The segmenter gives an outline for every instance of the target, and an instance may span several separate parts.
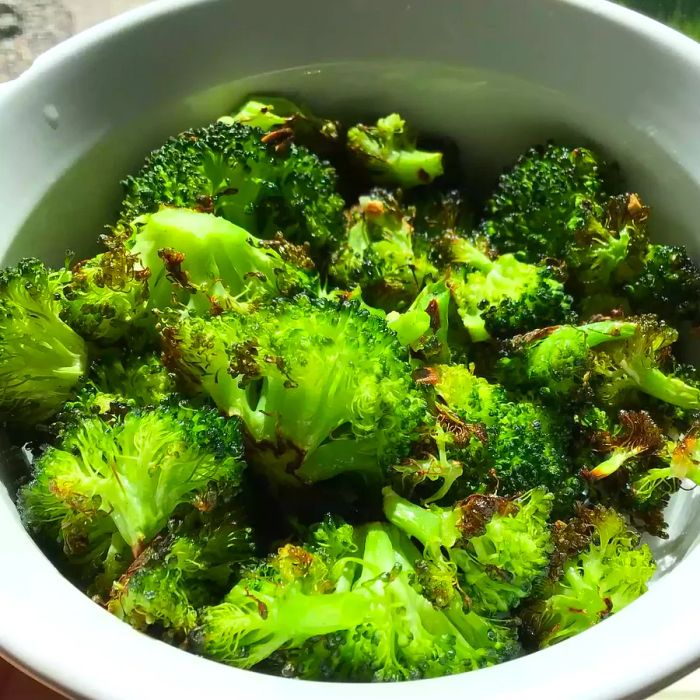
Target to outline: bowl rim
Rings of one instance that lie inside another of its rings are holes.
[[[164,690],[161,679],[143,676],[136,688],[128,670],[114,674],[114,664],[129,660],[137,670],[139,661],[148,657],[150,665],[168,670],[168,693],[172,699],[191,697],[194,691],[207,698],[221,697],[224,688],[292,698],[325,699],[330,684],[308,681],[293,681],[232,668],[177,650],[131,629],[94,604],[56,571],[56,586],[63,589],[67,607],[79,609],[112,641],[104,647],[112,657],[106,661],[96,653],[88,660],[69,652],[81,634],[80,627],[42,630],[41,636],[33,631],[37,612],[50,612],[49,603],[36,611],[28,599],[15,600],[4,576],[0,576],[0,608],[5,619],[0,627],[0,656],[40,682],[69,697],[115,699],[156,697]],[[561,694],[561,678],[551,669],[570,668],[570,658],[586,659],[566,678],[572,697],[629,698],[656,691],[700,666],[700,639],[695,632],[693,616],[683,609],[688,586],[700,576],[700,548],[696,548],[632,606],[577,637],[541,652],[469,674],[470,690],[492,697],[512,697],[513,682],[501,683],[505,676],[519,677],[520,697],[554,697]],[[98,47],[103,41],[169,14],[221,0],[155,0],[83,31],[42,54],[19,78],[0,85],[0,102],[12,99],[14,93],[30,87],[33,81],[59,68],[64,61]],[[650,45],[671,55],[678,61],[691,65],[700,78],[700,44],[669,27],[608,0],[537,0],[555,6],[573,6],[647,40]],[[443,678],[406,682],[394,686],[401,694],[453,689],[465,680],[463,674]],[[372,700],[392,691],[386,685],[333,683],[329,689],[341,700],[355,698],[358,689]],[[619,649],[614,676],[607,670],[613,659],[603,658],[596,649]],[[651,616],[658,624],[653,630],[641,622]],[[26,532],[22,546],[37,548]],[[9,565],[11,557],[0,550],[0,564],[5,556]],[[68,655],[57,654],[55,650],[68,647]],[[660,608],[667,613],[658,621]]]

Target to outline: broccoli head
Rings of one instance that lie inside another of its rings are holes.
[[[237,308],[242,304],[296,293],[312,286],[312,263],[305,248],[291,244],[280,238],[267,242],[260,241],[238,226],[220,217],[187,209],[164,208],[155,213],[141,218],[135,225],[135,232],[130,241],[131,253],[139,260],[141,268],[149,270],[149,307],[161,309],[174,305],[185,306],[193,310],[220,312],[227,308]]]
[[[270,133],[270,139],[278,150],[287,147],[291,141],[304,146],[316,153],[323,154],[337,150],[341,143],[340,134],[341,130],[338,122],[328,119],[318,118],[305,108],[284,97],[276,96],[251,96],[232,116],[219,119],[224,123],[238,122]]]
[[[640,544],[638,535],[629,529],[622,517],[611,509],[597,507],[592,509],[581,509],[577,517],[567,524],[559,523],[555,526],[555,544],[556,550],[550,575],[537,596],[524,607],[521,614],[527,631],[538,647],[545,647],[571,637],[591,627],[601,620],[621,610],[647,590],[647,583],[656,569],[648,545]]]
[[[431,589],[431,585],[444,579],[444,573],[454,576],[453,589],[467,598],[476,612],[487,615],[504,615],[531,594],[532,588],[546,573],[553,548],[548,523],[554,497],[543,489],[535,489],[513,499],[479,494],[474,494],[450,507],[444,508],[433,506],[423,508],[402,498],[388,487],[384,489],[384,512],[389,521],[423,546],[425,559],[421,569],[433,574],[421,580],[429,585],[425,592],[439,608],[451,602],[450,589],[441,584]],[[443,577],[435,577],[442,570]]]
[[[442,241],[451,267],[446,277],[460,317],[472,341],[479,342],[494,337],[503,337],[531,330],[541,326],[572,320],[572,299],[565,291],[553,268],[520,262],[512,253],[493,258],[478,245],[463,237],[449,236]]]
[[[639,274],[625,285],[624,292],[634,313],[646,313],[657,314],[674,322],[689,321],[695,324],[700,323],[700,271],[683,247],[652,244],[648,248],[643,260],[643,266]]]
[[[306,149],[293,144],[284,149],[275,149],[268,133],[242,124],[219,122],[206,127],[186,132],[167,141],[165,145],[150,155],[139,173],[124,180],[125,196],[119,221],[124,225],[144,214],[156,212],[162,205],[199,209],[220,216],[262,238],[272,238],[279,230],[295,243],[309,242],[315,247],[324,247],[342,231],[343,201],[335,189],[335,174],[332,168]]]
[[[239,667],[276,668],[287,676],[318,680],[390,681],[440,676],[475,669],[507,658],[518,649],[511,635],[501,631],[504,626],[457,607],[448,614],[438,609],[414,587],[415,564],[421,556],[405,536],[390,525],[375,523],[355,528],[327,521],[312,533],[306,546],[286,545],[264,563],[243,576],[221,605],[208,608],[203,613],[202,644],[207,655]]]
[[[402,204],[398,195],[385,190],[375,189],[367,196],[361,197],[358,205],[352,208],[347,215],[346,239],[332,257],[329,272],[330,279],[341,287],[350,289],[359,284],[368,303],[390,311],[410,302],[420,291],[425,280],[437,272],[426,254],[419,254],[414,248],[413,209]]]
[[[528,262],[536,262],[544,258],[563,258],[570,241],[578,231],[584,229],[591,216],[603,218],[604,185],[601,175],[603,164],[596,154],[585,148],[569,148],[550,144],[542,148],[532,148],[523,155],[511,169],[504,172],[493,195],[487,202],[484,218],[478,229],[481,234],[487,237],[500,252],[518,254]]]
[[[104,237],[108,250],[93,258],[79,262],[72,267],[71,274],[63,289],[64,302],[62,316],[67,323],[83,337],[103,345],[110,345],[126,338],[133,342],[144,334],[154,330],[155,320],[148,317],[148,285],[149,269],[140,266],[136,257],[127,251],[122,237]]]
[[[247,313],[227,313],[211,318],[177,317],[163,329],[166,364],[207,393],[225,415],[241,417],[250,438],[249,461],[275,483],[299,484],[324,480],[344,472],[358,472],[370,479],[382,479],[382,470],[404,455],[426,408],[420,390],[414,386],[406,352],[382,319],[360,308],[359,304],[298,296],[292,300],[281,300]]]
[[[25,259],[15,266],[0,272],[0,419],[14,423],[36,423],[49,418],[73,395],[87,368],[87,349],[85,341],[62,320],[62,288],[68,276],[67,271],[50,272],[37,259]]]
[[[427,382],[433,386],[437,421],[450,437],[446,456],[462,463],[464,467],[463,475],[455,482],[454,491],[449,492],[453,499],[484,489],[489,482],[501,493],[508,495],[532,489],[541,485],[555,493],[562,504],[574,498],[578,483],[572,472],[568,452],[571,435],[571,427],[566,418],[532,401],[514,399],[501,387],[473,374],[469,368],[459,365],[431,367]]]
[[[240,431],[237,421],[226,420],[213,409],[176,406],[147,410],[135,409],[117,420],[106,421],[98,417],[87,418],[65,434],[57,446],[49,448],[34,464],[34,479],[22,489],[20,496],[21,511],[28,528],[62,544],[67,555],[85,559],[99,572],[105,551],[118,535],[136,558],[180,507],[210,509],[218,494],[227,494],[238,488],[242,472]]]
[[[168,641],[182,643],[195,628],[198,618],[197,611],[200,607],[217,602],[230,586],[234,575],[242,563],[250,561],[255,553],[251,529],[231,513],[227,513],[226,522],[206,525],[192,535],[170,535],[157,537],[120,578],[114,582],[107,605],[108,610],[138,630],[145,631],[157,630],[160,636]]]
[[[373,180],[378,183],[408,188],[431,183],[435,178],[443,174],[442,153],[423,151],[416,149],[416,139],[402,118],[397,114],[378,119],[375,125],[358,124],[349,129],[347,135],[347,143],[350,154],[362,168],[366,170]]]

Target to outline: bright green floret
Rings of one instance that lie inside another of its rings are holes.
[[[325,246],[342,231],[343,202],[335,189],[335,172],[304,147],[292,145],[280,152],[266,142],[263,131],[237,123],[229,124],[219,122],[206,127],[189,131],[171,139],[149,156],[140,172],[124,182],[125,194],[120,220],[125,226],[140,215],[155,212],[163,205],[200,209],[220,216],[262,238],[272,238],[279,230],[290,240],[297,243],[309,242],[315,246]]]
[[[86,419],[62,438],[58,447],[50,447],[34,464],[34,480],[21,490],[20,500],[23,517],[29,528],[59,542],[67,554],[79,553],[89,541],[106,543],[117,533],[136,557],[163,528],[179,507],[204,504],[219,491],[237,487],[242,472],[240,432],[236,421],[227,421],[211,409],[181,407],[131,411],[119,420],[108,422],[98,417]]]
[[[478,231],[487,237],[500,252],[517,254],[529,262],[536,262],[544,258],[562,258],[575,233],[585,227],[591,215],[602,218],[604,198],[600,159],[593,152],[585,148],[575,148],[550,145],[543,148],[533,148],[523,155],[512,168],[501,176],[496,190],[487,203],[484,218]]]
[[[307,147],[312,151],[320,154],[340,146],[340,127],[337,121],[316,117],[307,109],[284,97],[276,96],[252,96],[230,117],[224,117],[219,120],[225,123],[238,122],[273,134],[272,141],[278,149],[285,148],[291,140]]]
[[[378,184],[386,184],[409,188],[430,183],[437,177],[443,174],[442,153],[423,151],[416,149],[416,141],[403,119],[397,113],[378,119],[375,125],[370,126],[359,124],[349,129],[347,135],[348,148],[351,154]]]
[[[513,253],[493,257],[466,238],[450,237],[445,242],[451,266],[447,280],[464,326],[473,342],[485,341],[492,337],[504,337],[532,330],[542,326],[565,322],[572,319],[572,298],[565,292],[563,284],[557,280],[551,268],[520,262]]]
[[[453,499],[484,489],[486,484],[491,483],[501,493],[508,495],[543,486],[556,493],[562,502],[573,498],[577,480],[572,475],[568,450],[571,432],[571,427],[566,417],[532,401],[514,399],[501,387],[473,374],[469,368],[458,365],[432,367],[438,421],[451,436],[451,449],[447,454],[463,463],[463,473],[451,494]]]
[[[150,316],[148,310],[149,287],[147,282],[149,270],[139,265],[137,258],[128,251],[121,238],[106,239],[108,250],[90,259],[82,261],[73,266],[69,279],[63,288],[64,302],[62,316],[67,323],[83,337],[102,345],[112,345],[123,339],[136,343],[144,334],[152,336],[156,320]]]
[[[113,584],[107,606],[108,610],[138,630],[149,631],[157,629],[161,637],[172,642],[183,642],[195,628],[198,620],[197,610],[203,606],[212,604],[225,593],[241,563],[251,560],[254,554],[254,545],[250,529],[227,513],[227,522],[214,526],[206,526],[191,536],[181,535],[157,539],[141,556],[138,563]]]
[[[648,545],[639,543],[639,536],[630,530],[620,515],[612,510],[598,507],[581,513],[573,524],[573,529],[579,532],[590,543],[565,559],[553,577],[543,586],[541,595],[524,609],[525,626],[539,647],[545,647],[564,640],[584,631],[610,615],[618,612],[631,603],[647,590],[647,583],[656,569]]]
[[[131,252],[139,261],[142,268],[149,270],[149,307],[161,309],[178,304],[202,312],[212,309],[236,308],[246,302],[255,302],[295,293],[311,286],[312,276],[306,271],[314,266],[303,249],[280,240],[264,243],[243,229],[221,217],[186,209],[164,208],[137,221],[136,232],[130,242]]]
[[[226,415],[240,417],[255,444],[249,454],[253,464],[275,483],[317,482],[344,472],[359,472],[372,481],[382,478],[383,469],[403,456],[426,407],[419,391],[414,386],[405,351],[381,318],[361,309],[355,302],[340,303],[301,296],[289,301],[281,300],[249,313],[227,313],[208,319],[192,317],[178,318],[163,330],[167,361],[174,370],[202,388]]]
[[[0,419],[13,423],[36,423],[51,417],[74,393],[87,368],[87,349],[84,340],[62,320],[62,287],[69,275],[64,271],[51,273],[37,259],[25,259],[17,265],[0,272]]]
[[[509,612],[523,599],[530,595],[533,585],[543,577],[549,565],[549,557],[553,549],[548,523],[553,501],[553,496],[543,489],[536,489],[514,499],[475,494],[449,508],[432,507],[423,508],[400,497],[388,487],[384,489],[384,511],[388,520],[422,545],[427,562],[423,566],[433,573],[428,582],[433,585],[431,596],[436,603],[444,605],[450,598],[442,585],[434,587],[436,572],[453,572],[456,590],[467,596],[476,612],[488,615],[502,615]]]
[[[208,656],[247,669],[266,661],[262,668],[283,669],[284,675],[316,680],[390,681],[440,676],[475,669],[508,658],[518,647],[498,625],[465,610],[455,610],[449,615],[437,609],[414,587],[415,567],[420,553],[393,527],[378,523],[355,528],[343,525],[340,538],[332,537],[332,526],[322,525],[324,541],[335,546],[320,546],[312,540],[305,548],[287,544],[265,564],[251,571],[231,590],[223,604],[207,609],[203,616],[203,649]]]
[[[360,198],[359,204],[347,213],[346,239],[332,257],[329,272],[330,279],[338,286],[348,289],[360,286],[367,302],[389,311],[410,303],[420,291],[425,280],[437,273],[426,252],[420,253],[415,249],[413,219],[415,212],[412,207],[405,207],[396,195],[386,190],[375,189],[368,195]]]

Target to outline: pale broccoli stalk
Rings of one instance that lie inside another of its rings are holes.
[[[380,184],[391,184],[406,188],[428,184],[443,174],[442,153],[416,150],[416,142],[402,118],[397,113],[379,119],[373,127],[359,124],[349,129],[347,136],[348,147],[352,156],[366,169],[374,180]]]

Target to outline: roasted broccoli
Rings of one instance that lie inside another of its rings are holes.
[[[160,206],[192,207],[220,216],[262,238],[271,238],[280,230],[288,240],[297,243],[309,242],[315,247],[323,247],[339,235],[342,229],[343,201],[335,191],[335,171],[304,148],[293,144],[282,151],[275,148],[263,131],[237,123],[230,124],[219,122],[209,126],[186,132],[169,140],[165,145],[148,157],[140,173],[124,180],[125,194],[119,222],[126,226],[140,215],[156,212]]]
[[[402,498],[388,487],[384,491],[384,511],[388,520],[422,545],[425,558],[419,569],[453,575],[454,583],[453,590],[466,596],[475,612],[487,615],[501,615],[513,610],[521,600],[529,596],[535,583],[543,577],[549,567],[549,556],[553,548],[547,522],[552,508],[552,496],[543,489],[536,489],[514,499],[475,493],[452,507],[442,508],[435,506],[423,508]],[[442,586],[431,592],[428,587],[435,580],[434,574],[425,593],[439,608],[452,599],[452,594]]]
[[[442,153],[424,151],[416,149],[416,140],[406,123],[399,115],[394,113],[377,120],[375,125],[357,124],[349,129],[347,135],[347,144],[351,155],[370,175],[375,182],[407,188],[429,184],[436,178],[443,174]]]
[[[341,143],[341,126],[337,121],[316,117],[307,109],[284,97],[276,96],[251,96],[232,116],[222,117],[219,121],[226,123],[238,122],[270,133],[271,139],[277,150],[286,148],[291,141],[307,147],[317,154],[323,154],[337,150]]]
[[[608,616],[618,612],[644,593],[655,568],[650,550],[647,545],[639,543],[639,538],[615,511],[598,507],[593,509],[582,509],[570,523],[555,523],[555,560],[559,563],[551,569],[550,576],[535,599],[525,605],[522,614],[527,632],[537,646],[544,647],[564,640],[587,629]]]
[[[75,263],[62,290],[63,302],[62,318],[83,337],[103,345],[111,345],[124,339],[137,340],[154,329],[155,322],[148,314],[149,287],[147,282],[150,272],[149,267],[142,267],[135,256],[126,249],[123,237],[103,237],[107,250],[93,258]]]
[[[162,330],[166,362],[174,371],[198,384],[227,416],[240,416],[252,441],[248,456],[253,465],[277,483],[317,482],[347,471],[360,472],[373,481],[382,478],[382,469],[403,456],[426,407],[419,391],[414,385],[405,352],[383,320],[361,309],[358,304],[299,296],[290,301],[280,300],[248,313],[227,313],[208,319],[179,316]]]
[[[602,218],[605,199],[604,191],[605,187],[601,173],[605,166],[590,149],[549,145],[543,148],[532,148],[519,159],[513,168],[503,173],[496,190],[486,205],[484,218],[477,229],[502,253],[512,253],[533,264],[545,258],[562,258],[573,237],[586,226],[591,216]]]
[[[519,261],[515,255],[509,254],[493,257],[478,244],[462,237],[452,236],[444,239],[445,257],[451,262],[446,282],[450,288],[463,324],[473,342],[479,342],[493,337],[506,337],[547,325],[566,322],[573,319],[572,298],[564,291],[564,287],[550,267],[533,265]]]
[[[237,422],[224,419],[214,410],[175,405],[156,409],[133,410],[113,422],[97,417],[87,418],[62,438],[59,445],[48,448],[35,463],[33,480],[20,491],[20,505],[24,521],[31,530],[60,543],[68,556],[79,558],[98,572],[104,565],[104,558],[118,536],[136,558],[160,531],[179,507],[209,509],[219,493],[238,488],[242,471],[240,430]]]
[[[503,623],[492,622],[472,612],[455,609],[448,614],[435,608],[413,585],[419,553],[403,535],[389,525],[376,523],[354,528],[329,521],[316,528],[306,546],[287,544],[265,562],[248,572],[230,592],[222,604],[204,610],[201,640],[206,655],[246,669],[263,662],[284,670],[284,675],[312,679],[384,681],[435,677],[488,665],[509,657],[518,649],[511,632],[509,636]]]
[[[390,311],[408,303],[417,295],[427,278],[436,275],[437,271],[430,261],[427,254],[417,252],[414,247],[413,208],[404,206],[398,195],[386,190],[375,189],[368,195],[360,198],[359,204],[351,209],[347,215],[346,234],[344,242],[332,256],[329,271],[329,279],[342,288],[351,289],[358,284],[362,289],[364,298],[371,304]]]
[[[317,287],[311,274],[313,264],[305,248],[291,244],[281,239],[266,242],[260,241],[238,226],[220,217],[187,209],[164,208],[136,221],[134,234],[129,241],[131,252],[138,261],[142,269],[148,269],[149,307],[160,309],[178,305],[202,312],[238,308],[246,302],[257,302]]]
[[[69,275],[64,271],[51,272],[37,259],[25,259],[15,266],[0,272],[0,419],[12,423],[36,424],[49,418],[73,395],[87,368],[87,347],[85,341],[62,320],[62,288]]]

